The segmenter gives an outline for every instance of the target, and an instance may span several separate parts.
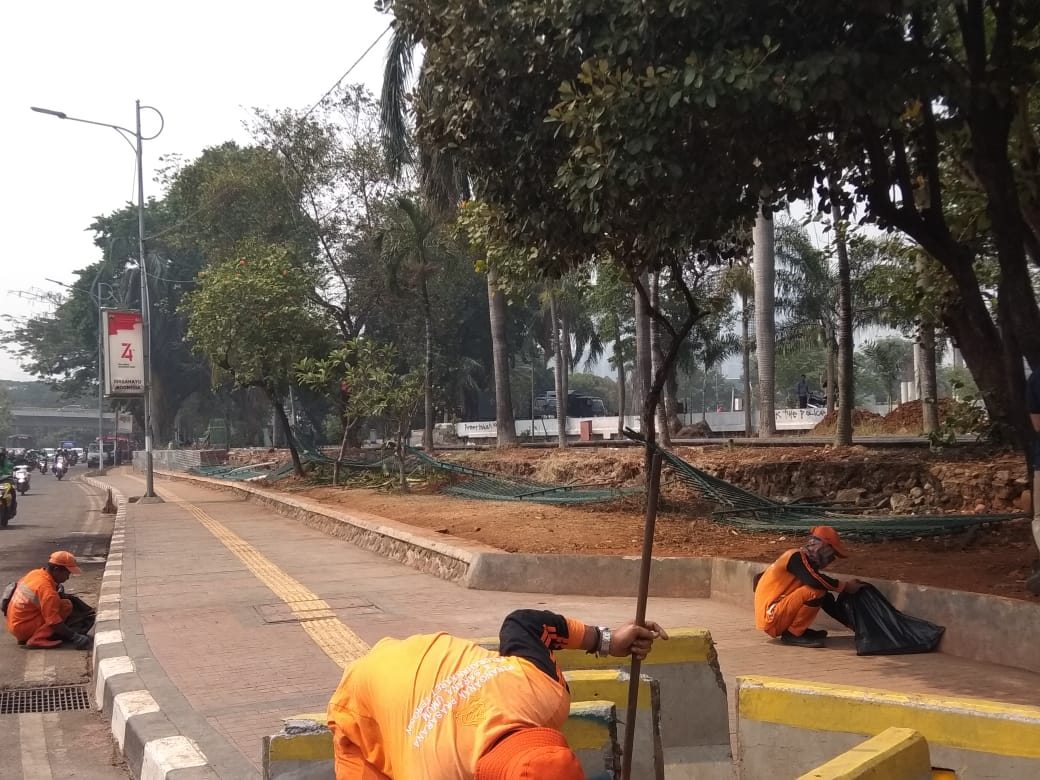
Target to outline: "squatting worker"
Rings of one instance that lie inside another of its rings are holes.
[[[58,587],[68,580],[71,575],[81,573],[74,556],[69,551],[56,551],[50,556],[46,566],[29,572],[17,582],[6,612],[7,629],[20,644],[30,647],[54,647],[67,642],[77,649],[83,649],[91,645],[91,638],[86,633],[93,627],[95,612],[77,597],[59,592]]]
[[[591,626],[549,611],[517,610],[508,615],[501,626],[498,652],[444,633],[381,640],[371,651],[348,667],[328,707],[328,724],[334,736],[336,780],[515,780],[541,778],[548,780],[585,780],[580,764],[559,730],[569,714],[569,691],[552,650],[580,649],[601,655],[646,657],[657,637],[668,639],[664,629],[649,621],[645,627],[630,623],[615,629]]]
[[[838,557],[848,557],[836,530],[829,526],[817,526],[811,530],[811,536],[802,547],[786,551],[755,580],[755,627],[786,644],[808,647],[823,647],[827,631],[810,629],[822,606],[827,613],[840,620],[835,599],[829,592],[855,593],[862,584],[857,580],[840,581],[821,573]]]

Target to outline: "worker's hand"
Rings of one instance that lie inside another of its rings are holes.
[[[92,639],[89,635],[81,634],[75,634],[71,642],[73,647],[80,650],[87,649],[91,646]]]
[[[626,624],[617,628],[612,631],[609,652],[611,656],[622,657],[630,655],[641,660],[649,654],[654,640],[658,638],[669,639],[664,629],[654,622],[648,620],[645,626],[634,623]]]
[[[864,586],[864,583],[857,579],[852,579],[845,582],[844,592],[850,594],[854,594]]]

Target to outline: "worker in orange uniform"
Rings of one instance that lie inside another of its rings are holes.
[[[809,628],[822,608],[833,617],[842,621],[832,592],[852,594],[859,590],[861,583],[857,580],[840,581],[821,572],[838,557],[845,558],[847,554],[835,529],[829,526],[817,526],[812,529],[810,538],[803,547],[786,551],[755,580],[755,627],[786,644],[804,647],[823,647],[827,631]]]
[[[37,648],[55,647],[67,642],[77,649],[84,649],[90,646],[92,640],[86,633],[92,628],[95,618],[94,610],[79,598],[62,593],[58,588],[73,574],[81,573],[74,556],[69,551],[57,551],[52,553],[46,566],[29,572],[16,583],[6,613],[7,628],[20,644]]]
[[[650,621],[643,627],[632,622],[615,629],[591,626],[549,611],[517,610],[506,616],[500,631],[498,652],[444,633],[381,640],[368,654],[348,666],[328,708],[328,723],[334,738],[336,780],[521,780],[528,777],[549,780],[585,780],[581,765],[559,730],[569,714],[570,694],[552,650],[579,649],[599,655],[646,657],[655,639],[668,637],[663,628]]]

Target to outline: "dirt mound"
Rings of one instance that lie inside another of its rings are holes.
[[[883,419],[881,415],[862,409],[853,409],[852,420],[853,429],[862,432],[866,429],[873,431],[877,429],[879,423]],[[835,410],[826,415],[810,432],[814,435],[829,435],[834,433],[837,425],[839,411]]]
[[[886,415],[881,425],[881,430],[886,433],[896,433],[919,434],[923,433],[923,409],[921,400],[916,400],[901,404]],[[951,399],[939,399],[938,404],[938,413],[940,424],[946,417],[950,409],[956,402]]]
[[[713,436],[713,431],[706,421],[699,421],[692,425],[685,426],[680,429],[673,435],[677,438],[703,438]]]

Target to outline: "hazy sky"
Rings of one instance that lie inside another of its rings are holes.
[[[297,0],[290,4],[235,0],[161,2],[117,0],[53,0],[49,2],[5,2],[0,9],[0,65],[4,86],[0,96],[0,125],[5,153],[0,201],[4,243],[0,289],[0,313],[18,318],[46,311],[47,305],[24,296],[62,290],[46,278],[71,283],[74,271],[101,258],[87,229],[94,218],[136,201],[134,151],[115,131],[30,112],[30,106],[47,107],[76,117],[134,128],[136,98],[161,110],[166,124],[159,138],[144,143],[145,196],[162,194],[153,179],[162,155],[178,153],[190,160],[207,148],[231,139],[249,142],[242,125],[252,108],[307,108],[317,101],[387,27],[389,19],[375,11],[371,0]],[[345,80],[378,91],[387,35]],[[28,379],[5,349],[0,352],[0,379]],[[159,128],[156,115],[142,111],[143,134],[147,136]]]

